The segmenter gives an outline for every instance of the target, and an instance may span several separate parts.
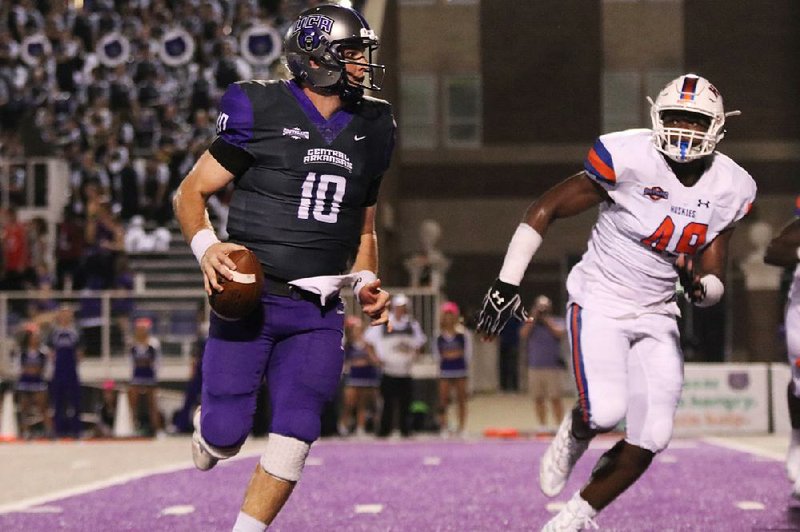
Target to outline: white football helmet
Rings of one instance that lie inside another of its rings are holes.
[[[739,110],[725,113],[721,94],[707,79],[693,74],[686,74],[669,82],[654,101],[650,98],[653,139],[656,149],[676,162],[688,162],[712,154],[717,144],[724,136],[724,125],[726,117],[740,114]],[[684,128],[664,127],[663,116],[664,111],[680,111],[699,114],[710,118],[710,124],[706,132],[699,132]]]

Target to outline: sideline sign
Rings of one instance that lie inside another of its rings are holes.
[[[702,436],[720,434],[767,433],[769,426],[768,363],[728,364],[691,363],[685,365],[683,390],[676,415],[674,430],[675,436]]]

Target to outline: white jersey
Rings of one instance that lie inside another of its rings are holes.
[[[727,156],[715,152],[710,167],[691,188],[683,185],[653,144],[651,129],[636,129],[603,135],[595,142],[584,163],[586,174],[604,188],[612,201],[602,204],[585,253],[568,277],[567,285],[570,301],[612,317],[631,317],[649,313],[679,315],[675,294],[677,275],[674,264],[679,253],[694,255],[703,250],[721,232],[749,213],[756,194],[756,184],[750,175]]]

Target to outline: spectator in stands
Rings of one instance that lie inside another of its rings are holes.
[[[410,436],[411,431],[410,406],[412,398],[412,386],[411,367],[427,340],[420,325],[408,312],[409,298],[404,294],[396,294],[391,301],[392,310],[388,323],[382,326],[371,327],[365,335],[366,341],[374,346],[383,369],[380,387],[383,402],[383,406],[378,436],[385,437],[391,433],[393,427],[398,426],[403,437]]]
[[[26,234],[28,241],[29,265],[30,270],[28,274],[28,278],[35,287],[37,284],[37,274],[34,270],[40,265],[44,264],[48,271],[51,255],[48,243],[48,228],[46,220],[38,215],[27,222],[26,227]]]
[[[548,430],[555,427],[563,419],[562,388],[566,373],[566,366],[561,354],[561,343],[566,334],[565,319],[552,315],[552,302],[547,296],[541,295],[536,298],[530,313],[532,320],[523,324],[519,331],[520,338],[525,347],[528,363],[528,390],[534,401],[535,411],[540,428]],[[551,407],[555,422],[552,426],[547,424],[547,402]]]
[[[360,317],[350,315],[345,322],[344,334],[345,370],[346,374],[342,408],[339,423],[339,435],[350,435],[353,419],[355,413],[356,435],[363,436],[366,432],[366,424],[368,411],[374,411],[376,405],[377,391],[380,381],[379,371],[381,363],[376,355],[374,347],[364,339],[364,325]]]
[[[470,336],[460,323],[460,311],[458,305],[450,300],[441,305],[440,312],[440,333],[437,337],[434,349],[435,356],[439,362],[439,417],[438,421],[440,429],[445,436],[453,433],[448,422],[448,409],[452,392],[455,391],[458,411],[458,423],[455,433],[461,437],[464,432],[467,416],[467,387],[468,365],[472,355],[472,348]]]
[[[133,344],[130,351],[132,366],[132,375],[128,392],[129,405],[135,425],[139,426],[139,400],[144,397],[149,423],[149,429],[157,436],[163,435],[161,416],[157,403],[158,369],[161,357],[161,349],[159,340],[151,335],[152,321],[148,318],[138,318],[135,323],[133,337]]]
[[[53,328],[50,333],[47,344],[54,356],[54,365],[53,375],[50,385],[50,394],[54,411],[54,418],[56,434],[62,436],[79,437],[81,426],[80,416],[81,408],[81,391],[78,373],[78,367],[81,357],[81,340],[74,321],[74,312],[70,306],[62,305],[58,310]]]
[[[18,375],[16,388],[18,395],[22,431],[23,437],[27,439],[31,437],[34,424],[43,423],[45,435],[49,437],[53,434],[52,420],[49,413],[48,404],[48,387],[46,379],[50,368],[50,359],[48,351],[41,343],[40,331],[38,325],[28,322],[24,327],[18,350],[13,355]]]
[[[110,205],[105,198],[96,198],[98,199],[87,204],[87,217],[85,231],[86,250],[85,255],[85,266],[87,277],[100,279],[99,287],[103,289],[109,288],[113,285],[114,275],[114,262],[117,255],[124,250],[124,230],[110,209]]]
[[[27,234],[24,224],[18,220],[16,208],[12,206],[5,209],[0,209],[0,242],[2,246],[4,270],[3,290],[22,290],[26,288],[30,261]]]
[[[84,251],[84,240],[85,230],[80,217],[68,206],[64,211],[63,221],[57,227],[55,252],[56,262],[56,288],[63,290],[74,289],[78,290],[83,288],[82,262]]]

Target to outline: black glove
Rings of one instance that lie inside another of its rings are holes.
[[[701,282],[699,276],[695,274],[694,267],[694,259],[683,255],[682,260],[678,260],[675,265],[684,294],[688,301],[695,303],[702,301],[705,297],[705,288]]]
[[[487,292],[483,300],[482,307],[478,317],[477,332],[493,337],[498,335],[512,317],[522,321],[527,320],[527,315],[518,292],[520,287],[503,282],[497,279]]]

